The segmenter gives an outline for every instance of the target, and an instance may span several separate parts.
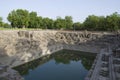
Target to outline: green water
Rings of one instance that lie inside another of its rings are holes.
[[[60,51],[51,55],[48,55],[39,59],[35,60],[20,66],[13,68],[15,69],[23,76],[25,80],[84,80],[84,79],[88,72],[91,67],[94,60],[95,56],[94,54],[82,52],[74,51],[73,51],[64,50]]]

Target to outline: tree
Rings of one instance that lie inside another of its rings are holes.
[[[119,29],[120,29],[120,14],[119,14],[116,12],[110,15],[106,16],[107,17],[101,16],[89,15],[82,24],[79,22],[75,22],[74,24],[71,16],[66,16],[63,18],[59,17],[58,16],[56,20],[53,20],[47,17],[48,18],[42,18],[41,16],[37,16],[37,13],[35,12],[30,12],[30,14],[27,10],[17,9],[18,10],[14,10],[9,13],[7,18],[8,20],[11,24],[11,26],[15,28],[15,27],[20,28],[35,28],[50,29],[73,29],[73,28],[77,30],[81,30],[85,29],[90,30],[102,30],[115,31]],[[6,24],[2,22],[2,17],[0,17],[0,26],[9,26],[9,24]]]
[[[3,23],[3,27],[6,28],[11,28],[11,25],[7,23]]]
[[[70,16],[65,16],[66,28],[67,29],[72,29],[73,21],[72,22],[72,17]]]
[[[106,30],[106,20],[104,16],[100,16],[98,17],[99,19],[98,26],[96,30],[102,30],[102,31]]]
[[[29,15],[29,24],[28,28],[43,28],[43,24],[42,20],[43,20],[41,16],[37,16],[37,13],[35,12],[30,12]]]
[[[36,28],[37,26],[37,22],[36,24],[37,18],[37,13],[36,12],[32,12],[30,13],[29,14],[29,24],[28,28]]]
[[[114,31],[118,30],[119,28],[119,23],[120,15],[116,12],[111,15],[106,17],[106,26],[107,30]]]
[[[37,16],[36,19],[36,28],[43,28],[43,20],[42,22],[43,18],[41,16]]]
[[[104,30],[111,31],[115,31],[119,29],[120,29],[119,25],[120,27],[120,14],[119,14],[116,12],[111,15],[106,16],[108,17],[100,16],[96,16],[92,15],[87,17],[84,23],[84,28],[90,30]]]
[[[43,18],[43,23],[44,29],[53,29],[53,22],[54,24],[53,20],[47,17],[48,18]]]
[[[92,30],[97,30],[99,21],[99,17],[94,15],[91,15],[87,17],[83,24],[84,24],[85,29]]]
[[[0,27],[2,27],[3,26],[2,17],[0,17]]]
[[[2,21],[2,17],[0,17],[0,27],[6,28],[10,28],[10,25],[7,23],[5,23]]]
[[[79,22],[77,22],[73,24],[74,31],[75,30],[81,30],[82,28],[81,23]]]
[[[66,24],[65,19],[60,18],[62,17],[57,17],[56,21],[55,19],[54,25],[55,29],[66,29]]]
[[[9,13],[7,18],[9,22],[11,22],[12,27],[24,28],[28,26],[29,18],[29,12],[27,10],[17,9],[18,10],[14,10]]]
[[[53,27],[54,24],[54,21],[51,19],[49,19],[49,25],[46,27],[49,29],[54,29],[54,25]]]

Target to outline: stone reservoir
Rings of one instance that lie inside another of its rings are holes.
[[[115,48],[119,46],[120,37],[119,33],[103,32],[96,32],[80,31],[76,32],[78,31],[52,31],[48,30],[44,31],[40,30],[33,31],[35,30],[29,31],[24,30],[9,31],[5,30],[7,31],[0,31],[0,64],[5,64],[9,66],[10,67],[14,67],[39,58],[48,54],[50,54],[57,51],[64,49],[82,51],[96,53],[96,54],[101,52],[101,49],[109,48],[112,50],[117,49]]]

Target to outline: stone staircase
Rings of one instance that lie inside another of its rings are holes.
[[[115,51],[113,51],[110,49],[102,49],[100,53],[97,55],[95,60],[93,64],[91,69],[85,79],[86,80],[120,80],[120,49],[115,49]]]

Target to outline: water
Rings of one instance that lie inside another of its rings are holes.
[[[92,54],[92,55],[89,53],[73,51],[63,50],[61,51],[60,51],[51,55],[48,55],[39,59],[35,60],[20,66],[13,68],[15,69],[23,76],[25,80],[84,80],[84,79],[92,65],[93,61],[95,57],[96,56]],[[91,55],[88,55],[89,54]]]

